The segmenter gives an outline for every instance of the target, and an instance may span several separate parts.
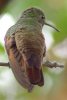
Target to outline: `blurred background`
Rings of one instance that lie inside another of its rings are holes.
[[[11,70],[12,69],[1,67],[0,65],[0,100],[67,100],[67,0],[0,0],[0,62],[8,62],[8,58],[5,50],[4,43],[4,37],[9,27],[16,23],[16,22],[20,16],[23,11],[28,8],[32,7],[36,7],[42,9],[45,14],[46,18],[46,21],[58,28],[60,31],[61,32],[57,32],[53,29],[47,26],[44,26],[42,31],[45,37],[46,41],[47,51],[46,55],[46,59],[48,59],[52,61],[56,61],[62,63],[60,64],[64,64],[64,68],[53,68],[51,69],[46,67],[44,68],[43,69],[44,76],[45,82],[44,86],[42,87],[35,86],[34,90],[30,93],[29,93],[22,87],[20,85],[16,80]]]

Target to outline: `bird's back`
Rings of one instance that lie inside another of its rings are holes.
[[[15,38],[17,46],[17,47],[19,50],[22,56],[24,56],[26,69],[27,73],[31,83],[33,84],[37,84],[42,83],[39,85],[43,85],[44,84],[43,81],[44,83],[43,78],[41,66],[41,62],[43,58],[44,48],[44,38],[41,32],[41,31],[38,30],[38,25],[37,28],[34,24],[34,26],[32,25],[28,25],[30,26],[22,27],[21,30],[17,31],[15,34]]]

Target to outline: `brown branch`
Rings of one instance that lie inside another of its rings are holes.
[[[45,61],[44,61],[42,65],[50,68],[56,67],[54,68],[58,67],[63,68],[65,66],[56,62],[52,62],[47,60]]]
[[[45,61],[44,61],[42,65],[46,67],[52,68],[55,67],[55,68],[58,67],[63,68],[65,66],[56,62],[52,62],[47,60]],[[8,63],[0,62],[0,66],[10,67],[9,61]]]
[[[10,67],[9,61],[8,63],[0,62],[0,66]]]

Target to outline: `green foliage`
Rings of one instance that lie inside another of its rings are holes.
[[[5,96],[6,97],[4,94],[0,93],[0,100],[5,100]]]
[[[54,37],[55,43],[58,43],[66,38],[67,38],[67,21],[66,23],[67,18],[67,14],[65,9],[62,9],[64,10],[58,11],[57,18],[56,22],[58,27],[59,27],[60,32],[58,33],[55,32]]]
[[[4,46],[3,48],[2,44],[0,44],[0,53],[4,53]]]

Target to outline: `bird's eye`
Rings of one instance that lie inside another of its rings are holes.
[[[45,17],[43,16],[40,18],[45,19]]]

